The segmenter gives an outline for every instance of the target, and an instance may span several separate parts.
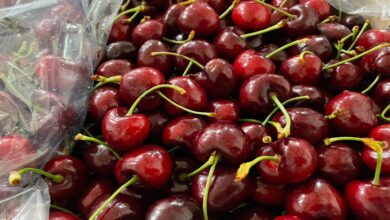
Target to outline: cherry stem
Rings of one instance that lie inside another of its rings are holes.
[[[186,6],[191,4],[197,1],[198,0],[186,0],[188,1],[184,1],[177,4],[179,4],[183,6]]]
[[[339,20],[339,17],[334,15],[328,17],[327,18],[320,22],[320,24],[328,23],[331,22],[335,22]]]
[[[332,138],[328,138],[324,139],[324,144],[327,146],[334,142],[341,141],[355,141],[362,142],[368,147],[377,153],[377,162],[375,170],[375,176],[374,174],[373,184],[375,185],[379,185],[380,183],[380,176],[382,164],[382,160],[383,148],[386,145],[385,142],[380,141],[376,141],[376,140],[372,138],[368,138],[348,137],[334,137]]]
[[[206,169],[214,164],[215,160],[219,157],[216,151],[212,152],[208,160],[201,166],[195,170],[190,173],[186,174],[182,176],[181,177],[182,180],[185,180],[190,178],[196,175]]]
[[[240,37],[245,39],[247,38],[256,36],[261,35],[265,33],[271,32],[271,31],[279,29],[285,26],[287,22],[288,21],[283,20],[281,21],[276,24],[265,29],[254,32],[241,35],[240,36]]]
[[[121,5],[120,10],[120,11],[124,11],[128,6],[130,4],[131,0],[127,0],[125,4]]]
[[[288,0],[283,0],[283,2],[277,7],[281,8],[286,4]]]
[[[366,55],[374,52],[382,48],[390,46],[390,43],[382,43],[384,44],[380,44],[372,48],[371,49],[357,55],[351,58],[338,62],[334,64],[329,65],[325,65],[322,70],[328,70],[330,69],[338,66],[360,58]]]
[[[53,209],[54,209],[64,212],[74,215],[76,215],[74,213],[69,210],[62,207],[58,206],[54,204],[50,204],[50,208]]]
[[[281,125],[280,123],[272,121],[268,121],[268,123],[274,127],[277,131],[278,135],[277,138],[280,139],[284,137],[284,130]]]
[[[369,92],[379,81],[381,77],[381,74],[378,74],[370,85],[360,93],[365,94]]]
[[[230,15],[230,13],[234,8],[241,0],[234,0],[230,6],[219,16],[219,19],[224,19],[229,13]]]
[[[287,100],[282,103],[283,107],[284,106],[292,102],[298,101],[301,100],[307,100],[311,98],[308,96],[296,96],[298,97],[294,97]],[[264,126],[266,125],[271,118],[279,109],[278,107],[275,107],[264,120],[261,124]]]
[[[182,76],[186,76],[191,68],[193,64],[193,63],[194,62],[190,61],[187,66],[185,70],[182,75]]]
[[[204,69],[204,65],[203,65],[197,61],[196,60],[184,55],[178,53],[170,52],[152,52],[151,55],[152,56],[167,55],[179,57],[193,63],[203,70]]]
[[[53,174],[40,169],[29,167],[21,169],[19,171],[15,171],[10,173],[8,180],[9,184],[12,185],[16,185],[20,184],[21,180],[23,174],[27,172],[32,172],[37,173],[51,179],[52,181],[56,183],[62,183],[64,180],[63,176],[59,174]]]
[[[220,158],[220,156],[218,155],[216,155],[215,159],[212,164],[209,171],[206,183],[204,190],[204,194],[203,198],[202,205],[204,220],[208,220],[208,200],[209,192],[211,187],[212,179],[213,178],[216,167],[217,164]]]
[[[305,59],[304,61],[305,55],[311,54],[309,55],[314,55],[316,54],[310,51],[304,51],[300,53],[299,58],[300,61],[302,65],[305,65]]]
[[[182,110],[187,112],[188,113],[196,115],[200,115],[210,117],[215,117],[216,115],[216,113],[214,112],[203,112],[192,110],[178,104],[163,94],[162,92],[158,91],[158,95],[166,101],[178,108]]]
[[[245,118],[237,120],[240,122],[247,122],[259,124],[263,124],[262,123],[260,120],[254,119]]]
[[[271,93],[270,96],[271,98],[277,106],[282,112],[285,118],[286,122],[286,124],[284,128],[283,129],[283,134],[282,132],[283,137],[288,137],[290,135],[291,123],[291,118],[288,113],[284,106],[283,105],[278,98],[276,93]]]
[[[262,141],[264,144],[268,144],[272,143],[273,139],[272,141],[272,137],[267,135],[267,136],[262,137]]]
[[[134,13],[133,12],[138,14],[139,12],[144,11],[147,9],[147,5],[146,7],[144,2],[143,1],[142,5],[126,10],[117,15],[113,20],[113,23],[117,22],[120,18],[130,13]]]
[[[296,15],[291,14],[283,10],[281,10],[281,9],[271,5],[260,0],[256,0],[256,2],[264,6],[274,10],[290,18],[296,18]]]
[[[182,146],[175,146],[177,147],[173,147],[167,150],[168,153],[172,153],[182,148],[180,147]]]
[[[368,27],[370,25],[371,21],[370,19],[366,19],[366,20],[358,35],[355,37],[353,42],[348,49],[348,50],[352,50],[357,42]]]
[[[338,41],[337,46],[335,46],[337,50],[337,53],[336,58],[337,60],[340,56],[346,41],[351,38],[355,36],[356,36],[356,35],[359,30],[359,26],[354,26],[351,33],[347,35],[340,40]]]
[[[79,140],[84,141],[97,143],[97,144],[105,146],[115,157],[115,158],[119,160],[121,158],[120,155],[105,142],[96,138],[92,136],[87,136],[80,133],[78,133],[74,138],[74,140],[78,141]]]
[[[308,42],[309,40],[308,38],[304,38],[304,39],[297,40],[289,43],[273,51],[265,56],[265,57],[269,59],[273,56],[280,52],[281,51],[282,51],[293,46]]]
[[[159,84],[161,85],[157,85],[147,90],[137,98],[130,108],[126,116],[131,116],[134,112],[137,106],[142,99],[148,95],[156,91],[157,90],[164,88],[168,88],[173,89],[177,91],[182,95],[183,95],[187,92],[182,88],[174,85],[168,84]]]
[[[125,183],[114,192],[99,208],[93,213],[89,219],[90,220],[96,220],[98,216],[109,204],[113,200],[124,190],[129,186],[135,183],[139,180],[138,176],[134,175],[133,174],[132,178]]]
[[[388,117],[386,117],[387,112],[390,110],[390,105],[389,105],[378,115],[377,115],[378,117],[387,122],[390,122],[390,118]]]
[[[329,120],[334,119],[338,116],[337,115],[336,113],[332,113],[332,114],[324,116],[325,118],[325,119]]]
[[[166,41],[170,43],[177,44],[183,44],[188,42],[192,40],[195,36],[195,32],[193,29],[189,34],[187,38],[188,39],[182,40],[175,40],[164,37],[162,38],[165,42]]]
[[[278,155],[274,156],[260,156],[249,162],[242,163],[237,171],[235,179],[235,181],[241,181],[245,178],[246,178],[249,173],[250,169],[257,164],[262,161],[266,160],[270,160],[276,163],[279,163],[280,161],[280,156]]]
[[[101,87],[106,84],[112,83],[120,85],[121,77],[123,76],[119,75],[110,77],[106,77],[98,75],[94,75],[90,77],[92,78],[91,79],[98,82],[93,88],[93,90],[95,90]]]

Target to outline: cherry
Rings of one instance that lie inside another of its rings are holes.
[[[349,91],[344,91],[331,99],[325,107],[325,114],[329,116],[334,119],[330,119],[330,124],[333,130],[340,134],[354,136],[365,136],[378,124],[378,120],[375,114],[379,112],[374,102],[371,98],[363,94],[355,92]]]
[[[278,216],[273,219],[274,220],[299,220],[303,219],[295,215],[281,215],[283,216]]]
[[[242,1],[235,6],[232,12],[232,19],[235,25],[242,29],[251,30],[257,30],[262,29],[266,27],[270,24],[271,14],[270,10],[265,6],[260,4],[256,1]]]
[[[217,101],[213,101],[209,102],[209,105],[207,110],[210,112],[214,112],[216,114],[215,117],[211,117],[210,120],[212,122],[226,122],[235,123],[239,120],[240,114],[240,109],[239,104],[237,101],[225,100],[215,100]]]
[[[0,139],[0,158],[2,162],[14,162],[14,160],[21,158],[25,158],[32,155],[35,151],[32,144],[29,140],[22,136],[18,135],[5,135],[7,136],[2,136]],[[3,167],[3,165],[2,165],[0,170],[6,169],[7,171],[8,167]]]
[[[390,76],[390,47],[385,47],[378,50],[371,54],[370,54],[372,58],[371,69],[376,72],[381,74],[382,75],[386,76]],[[389,43],[390,41],[390,36],[389,38]]]
[[[226,61],[222,59],[212,59],[205,65],[204,70],[200,72],[192,77],[204,88],[207,94],[211,99],[215,99],[228,98],[236,91],[237,85],[237,79],[235,74],[233,71],[233,67]]]
[[[183,177],[184,176],[188,173],[196,169],[197,165],[197,164],[192,157],[180,156],[176,156],[173,162],[173,169],[170,181],[167,184],[166,189],[165,187],[164,192],[168,195],[173,195],[186,194],[191,193],[191,187],[189,182],[184,180]]]
[[[316,55],[309,52],[302,52],[301,55],[297,55],[289,58],[282,63],[279,70],[279,74],[283,75],[285,77],[293,84],[310,84],[308,85],[316,84],[320,81],[321,77],[322,66],[322,62],[320,58]]]
[[[189,33],[193,30],[198,34],[202,36],[209,36],[213,35],[219,31],[220,21],[217,14],[212,7],[211,7],[206,3],[199,2],[195,2],[184,9],[179,15],[177,19],[177,23],[179,30],[185,33]]]
[[[297,186],[287,195],[286,206],[286,213],[290,215],[295,215],[303,219],[317,219],[321,218],[326,219],[346,219],[346,212],[347,212],[343,198],[335,188],[331,184],[324,180],[319,178],[315,178],[308,181],[301,185]]]
[[[297,4],[298,4],[299,1],[297,0],[285,0],[287,1],[281,0],[271,0],[271,5],[272,5],[276,7],[284,7],[289,8]],[[283,6],[282,4],[283,2]]]
[[[288,11],[288,13],[290,13],[296,17],[294,18],[290,18],[287,23],[283,28],[284,31],[288,34],[299,36],[300,35],[306,35],[312,33],[316,31],[319,20],[317,12],[314,9],[309,6],[305,5],[296,5],[291,7]]]
[[[110,181],[102,178],[100,179],[95,179],[88,183],[88,184],[80,198],[78,200],[77,204],[77,208],[81,213],[84,218],[87,218],[91,206],[96,199],[102,195],[108,194],[112,194],[113,193],[115,189],[114,184]]]
[[[251,156],[253,152],[254,155],[256,151],[265,144],[264,141],[268,143],[268,139],[270,139],[270,133],[267,127],[257,123],[249,122],[245,122],[240,125],[241,130],[247,135],[250,140],[251,144]],[[272,142],[272,137],[271,140]]]
[[[229,219],[251,220],[270,220],[273,218],[272,217],[271,213],[267,210],[261,207],[257,206],[248,206],[240,208],[236,211],[233,212],[233,217]]]
[[[170,51],[170,49],[167,45],[160,41],[156,40],[148,40],[140,47],[138,51],[137,64],[138,67],[151,67],[158,70],[166,75],[168,74],[171,68],[172,61],[171,57],[167,56],[151,56],[151,53],[157,51],[162,52],[166,52]]]
[[[201,2],[204,2],[211,6],[215,11],[216,13],[221,14],[224,12],[228,5],[226,5],[230,2],[229,1],[221,0],[201,0]]]
[[[339,40],[340,40],[350,34],[351,34],[351,30],[346,26],[342,24],[338,23],[324,23],[318,25],[318,28],[321,33],[321,35],[325,36],[328,40],[332,42],[336,42]]]
[[[381,106],[386,106],[389,102],[390,104],[390,79],[386,79],[379,82],[374,91],[372,96],[376,103],[380,105]]]
[[[229,26],[220,31],[220,32],[216,37],[214,41],[214,44],[219,55],[229,60],[234,60],[237,56],[248,48],[248,43],[240,36],[244,34],[244,32],[238,28],[234,26]]]
[[[45,18],[47,19],[43,19],[37,23],[34,27],[34,32],[36,37],[40,42],[44,43],[48,42],[49,44],[51,37],[52,37],[57,34],[58,34],[60,26],[60,21],[57,19],[49,18]]]
[[[80,218],[73,214],[67,212],[61,211],[50,211],[49,214],[49,220],[80,220]]]
[[[159,138],[160,138],[164,128],[168,123],[170,119],[169,120],[168,116],[160,111],[157,111],[153,112],[147,113],[147,116],[150,123],[150,130],[149,134],[148,139],[155,140]]]
[[[252,191],[254,185],[254,181],[251,177],[247,178],[242,181],[235,181],[235,174],[236,170],[234,168],[226,167],[218,167],[215,171],[214,176],[211,181],[210,190],[207,196],[205,192],[205,187],[208,176],[208,172],[206,171],[202,172],[195,176],[192,182],[192,194],[195,199],[198,203],[202,202],[204,196],[208,197],[207,201],[207,205],[210,209],[211,212],[217,212],[222,213],[226,212],[239,205],[247,199],[250,195]]]
[[[107,45],[105,49],[104,56],[106,60],[117,59],[130,59],[136,56],[136,49],[134,45],[130,42],[124,41],[119,41],[117,42],[111,43]],[[116,75],[120,75],[115,73],[114,73]]]
[[[194,199],[189,196],[185,195],[176,195],[178,196],[173,196],[157,201],[151,206],[149,208],[145,216],[145,220],[166,219],[178,220],[180,219],[193,220],[197,220],[202,218],[202,213],[201,209],[198,205]]]
[[[129,41],[131,37],[132,27],[128,22],[129,16],[125,15],[117,20],[112,24],[112,27],[110,32],[108,41],[112,43],[112,42],[125,41]]]
[[[367,31],[358,39],[357,45],[362,47],[366,49],[366,50],[370,49],[379,44],[385,42],[390,43],[390,31],[386,30],[378,29],[372,29]]]
[[[334,143],[328,146],[322,146],[317,149],[318,156],[317,171],[320,175],[333,184],[337,186],[344,186],[348,183],[355,179],[359,176],[361,167],[361,159],[359,156],[349,145],[340,143]]]
[[[298,107],[294,108],[288,108],[287,111],[291,118],[292,123],[291,128],[291,136],[301,138],[306,140],[310,143],[314,145],[319,143],[328,136],[329,132],[328,122],[322,114],[314,110],[307,108]],[[286,124],[285,119],[282,113],[278,113],[273,117],[273,121],[280,123],[283,127]]]
[[[332,53],[332,46],[328,39],[324,36],[318,35],[310,35],[300,39],[308,39],[308,40],[293,47],[292,48],[292,52],[295,54],[299,54],[305,51],[310,51],[314,53],[324,61],[328,61],[331,57]]]
[[[265,56],[280,48],[279,46],[275,44],[269,43],[270,44],[265,44],[261,46],[258,50],[258,54],[262,56]],[[286,51],[280,51],[274,55],[270,58],[275,64],[279,65],[288,58],[288,55]]]
[[[330,96],[326,91],[319,88],[315,86],[305,85],[296,85],[292,86],[292,96],[309,96],[310,98],[306,100],[297,101],[294,106],[304,107],[308,107],[312,108],[323,111],[322,110],[325,105],[329,100]]]
[[[247,50],[238,55],[233,64],[233,71],[236,76],[241,82],[253,76],[260,74],[271,73],[275,73],[275,66],[273,62],[269,59],[259,55],[253,50]]]
[[[88,108],[88,112],[90,116],[92,116],[95,120],[100,121],[101,121],[104,116],[106,112],[113,108],[123,106],[123,102],[120,96],[119,91],[118,89],[111,87],[102,87],[93,91],[90,97]]]
[[[331,90],[337,92],[344,91],[342,90],[354,89],[361,85],[361,84],[363,80],[363,71],[356,65],[350,62],[348,62],[343,64],[324,72],[324,79],[325,77],[327,87]],[[328,64],[333,64],[339,62],[336,60],[331,60]]]
[[[206,124],[200,117],[185,115],[187,116],[181,116],[169,122],[165,127],[162,133],[162,137],[164,145],[171,147],[182,146],[187,147],[189,150],[193,146],[194,140],[198,134],[200,130],[206,126]]]
[[[360,15],[355,14],[353,15],[345,15],[341,17],[340,22],[342,24],[346,26],[351,29],[355,26],[363,27],[362,26],[364,25],[365,21],[364,17],[363,17]]]
[[[283,101],[287,99],[291,96],[291,86],[287,79],[282,76],[274,74],[260,74],[252,77],[246,80],[241,86],[239,93],[239,98],[240,106],[245,110],[253,114],[260,115],[266,114],[272,110],[275,98]]]
[[[114,169],[115,165],[118,160],[111,152],[108,148],[107,146],[100,144],[90,144],[86,146],[85,146],[83,150],[83,160],[88,169],[94,173],[100,176],[106,176],[108,177],[113,176]]]
[[[135,65],[129,61],[128,60],[120,59],[112,59],[107,61],[100,64],[97,68],[95,72],[96,75],[100,75],[106,77],[110,77],[120,75],[122,75],[134,69],[135,69]]]
[[[272,184],[265,182],[262,178],[258,176],[256,179],[256,183],[254,192],[251,195],[251,199],[258,204],[263,206],[272,207],[277,207],[283,205],[285,201],[286,195],[288,191],[288,187],[284,185]]]
[[[161,190],[152,188],[151,188],[141,183],[137,185],[131,185],[121,191],[120,194],[122,194],[126,195],[130,197],[134,200],[140,205],[144,208],[146,208],[150,206],[153,202],[161,198]]]
[[[329,3],[325,0],[300,0],[300,4],[307,5],[314,9],[317,13],[320,20],[324,19],[328,17],[330,13],[330,7]]]
[[[166,29],[166,33],[170,35],[170,34],[179,32],[178,31],[178,19],[177,19],[182,12],[183,12],[185,8],[186,7],[180,4],[172,4],[165,12],[163,16],[163,20],[164,28]]]
[[[142,220],[144,215],[144,211],[142,209],[135,200],[128,196],[123,194],[120,194],[115,198],[96,216],[92,219],[92,215],[110,196],[109,194],[105,194],[95,199],[90,208],[89,215],[88,213],[89,219],[105,220],[118,219],[127,219]]]
[[[164,35],[165,31],[164,26],[160,21],[156,20],[147,20],[143,22],[142,22],[136,26],[134,28],[131,34],[132,42],[136,47],[139,47],[144,43],[149,40],[153,39],[157,40],[161,39]]]

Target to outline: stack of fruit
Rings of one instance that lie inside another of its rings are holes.
[[[76,135],[77,144],[72,155],[58,156],[49,161],[42,170],[27,167],[11,173],[9,180],[11,185],[18,185],[26,172],[37,172],[43,175],[49,187],[52,204],[51,219],[146,219],[151,220],[248,219],[390,219],[390,167],[390,118],[386,116],[390,106],[390,31],[370,28],[370,20],[336,11],[324,0],[273,0],[269,2],[258,0],[192,0],[184,1],[151,0],[145,2],[125,1],[114,23],[104,55],[104,59],[92,78],[96,81],[89,103],[89,115],[83,132]],[[17,149],[26,150],[31,145],[21,138]],[[4,137],[0,143],[0,149],[8,143]]]

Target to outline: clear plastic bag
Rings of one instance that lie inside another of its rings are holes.
[[[86,114],[88,98],[93,84],[90,78],[105,44],[113,21],[122,1],[112,0],[0,0],[0,7],[0,184],[0,219],[47,219],[50,200],[45,182],[36,175],[26,176],[20,187],[8,186],[7,177],[10,171],[28,166],[41,167],[54,155],[59,152],[68,151],[74,134],[80,130]]]

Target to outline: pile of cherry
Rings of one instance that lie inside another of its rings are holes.
[[[49,187],[52,204],[51,219],[146,219],[150,220],[249,219],[275,219],[280,220],[303,219],[390,219],[390,168],[390,119],[386,115],[390,107],[390,30],[371,29],[370,21],[356,15],[349,15],[333,10],[325,0],[273,0],[268,3],[260,0],[200,0],[178,1],[153,0],[144,2],[125,1],[114,23],[104,55],[104,59],[92,78],[96,81],[89,103],[89,115],[82,133],[76,135],[77,144],[72,155],[58,156],[49,161],[42,170],[27,168],[11,173],[9,183],[17,186],[26,172],[34,171],[43,175]]]

